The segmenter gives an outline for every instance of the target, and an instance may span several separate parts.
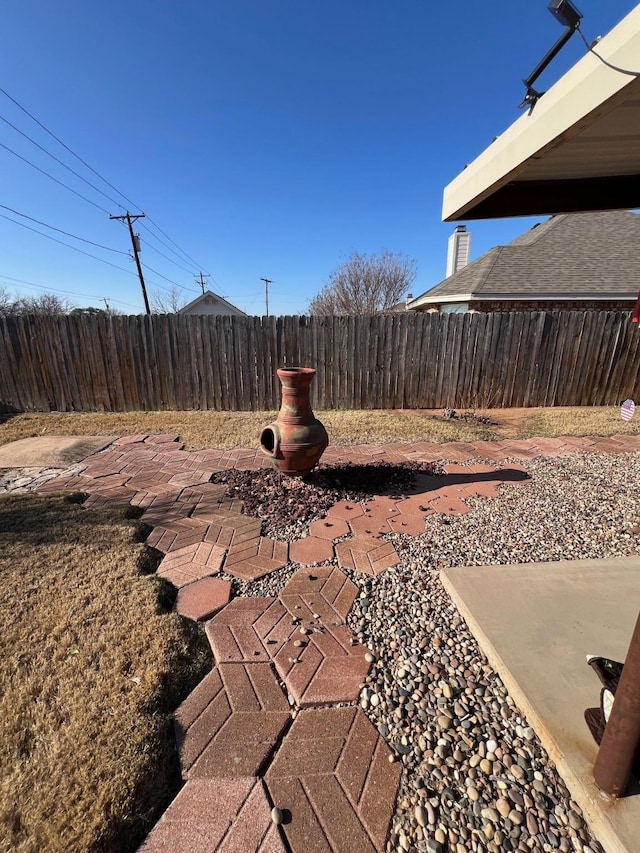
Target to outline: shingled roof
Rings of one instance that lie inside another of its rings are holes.
[[[408,307],[413,308],[446,302],[469,302],[494,299],[535,300],[636,299],[640,281],[640,216],[627,211],[602,212],[556,215],[521,235],[507,245],[496,247],[412,301]]]

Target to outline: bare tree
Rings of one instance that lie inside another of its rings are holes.
[[[0,315],[5,315],[15,313],[16,300],[10,296],[9,292],[4,285],[0,285]]]
[[[12,314],[48,316],[58,316],[67,314],[72,310],[74,306],[69,300],[63,299],[52,293],[45,293],[39,296],[26,297],[28,296],[19,297],[14,300],[7,300],[6,305],[3,299],[3,295],[0,291],[0,313]]]
[[[403,255],[384,250],[377,254],[363,255],[354,251],[345,262],[331,272],[328,283],[308,304],[308,313],[318,315],[370,314],[387,311],[397,304],[410,288],[415,280],[416,272],[416,262]]]
[[[188,302],[179,288],[173,286],[165,292],[155,291],[151,296],[151,307],[152,313],[163,314],[171,314],[178,313]]]

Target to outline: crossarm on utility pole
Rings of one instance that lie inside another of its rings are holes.
[[[140,264],[138,247],[131,223],[140,218],[144,218],[146,214],[140,214],[131,216],[127,210],[126,215],[116,216],[110,215],[110,219],[122,221],[126,221],[128,226],[135,261],[141,286],[146,311],[147,315],[151,313],[144,280],[141,264]]]

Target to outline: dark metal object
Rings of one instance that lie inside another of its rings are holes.
[[[526,95],[519,108],[529,107],[531,112],[537,101],[544,93],[534,89],[532,85],[569,40],[578,28],[583,15],[567,0],[551,0],[548,8],[552,13],[566,28],[564,32],[527,78],[523,80],[526,90]]]
[[[594,780],[601,791],[613,797],[623,796],[627,788],[640,743],[640,616],[639,614],[616,692],[612,710],[603,735],[601,744],[594,767]]]
[[[570,0],[552,0],[547,7],[552,14],[563,26],[577,29],[583,16]]]

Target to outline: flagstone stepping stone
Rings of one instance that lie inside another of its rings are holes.
[[[344,622],[358,593],[358,589],[354,583],[347,578],[345,574],[335,567],[318,567],[311,570],[299,569],[286,583],[279,596],[281,602],[292,616],[297,617],[305,623],[329,626],[337,626]]]
[[[390,750],[359,707],[305,710],[299,713],[285,737],[265,776],[265,783],[274,806],[291,814],[291,820],[281,825],[292,853],[324,853],[329,850],[368,853],[384,850],[395,803],[401,771],[399,763],[389,763]]]
[[[291,720],[289,707],[270,663],[232,663],[220,665],[208,674],[176,711],[174,725],[183,778],[228,778],[257,775],[271,754],[282,732]]]
[[[309,536],[325,539],[332,541],[349,533],[349,526],[346,520],[335,516],[330,516],[310,523],[309,528]]]
[[[238,544],[233,544],[228,551],[224,566],[224,570],[228,573],[243,580],[250,582],[286,566],[289,560],[289,548],[287,542],[279,542],[266,537],[254,537]]]
[[[356,536],[351,539],[344,540],[335,546],[337,559],[340,566],[371,575],[376,576],[390,567],[398,564],[400,560],[395,550],[391,544],[369,536]]]
[[[271,810],[261,780],[250,777],[233,779],[190,779],[184,786],[139,849],[140,853],[210,853],[286,853],[277,827],[271,819]]]
[[[332,542],[325,538],[320,538],[310,535],[303,539],[291,542],[289,546],[289,557],[292,562],[307,565],[325,562],[333,559],[334,554],[334,550]]]
[[[162,560],[157,570],[157,575],[167,580],[179,589],[200,579],[214,574],[220,570],[226,553],[224,549],[208,543],[198,542],[170,552]]]
[[[228,603],[231,592],[231,582],[219,578],[206,577],[179,588],[175,604],[175,609],[179,614],[195,621],[200,621],[209,619],[217,612]]]

